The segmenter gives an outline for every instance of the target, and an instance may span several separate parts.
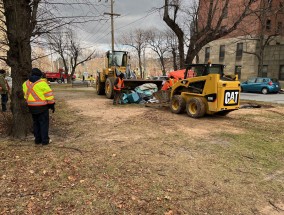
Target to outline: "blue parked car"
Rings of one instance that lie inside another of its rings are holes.
[[[256,77],[258,78],[251,78],[246,81],[241,83],[241,91],[244,92],[258,92],[263,94],[272,93],[276,93],[280,91],[282,89],[278,80],[274,78],[260,77]]]

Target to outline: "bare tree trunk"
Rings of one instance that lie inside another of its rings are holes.
[[[61,56],[63,63],[64,67],[64,71],[67,81],[67,83],[71,83],[70,79],[68,75],[68,65],[65,58],[64,59],[64,54],[63,52]]]
[[[140,76],[143,80],[144,76],[143,78],[142,64],[141,54],[141,50],[139,50],[138,53],[139,67],[140,72]]]
[[[180,68],[185,68],[185,63],[184,58],[185,60],[184,53],[184,33],[183,31],[175,21],[176,20],[171,19],[169,15],[169,10],[168,5],[169,7],[169,1],[167,0],[165,0],[164,14],[163,19],[169,27],[173,30],[176,35],[178,39],[179,59],[180,57]],[[175,16],[174,19],[175,19],[177,14],[175,12]]]
[[[7,54],[7,63],[11,68],[11,72],[13,81],[13,85],[11,103],[11,108],[13,115],[13,121],[11,134],[13,137],[20,138],[26,137],[28,133],[31,132],[32,124],[31,116],[28,112],[25,100],[24,101],[22,86],[23,82],[27,80],[29,75],[32,68],[31,59],[31,48],[30,44],[31,32],[26,29],[31,29],[30,18],[27,14],[31,14],[31,9],[27,3],[26,4],[27,0],[3,0],[6,20],[7,30],[7,35],[9,43],[9,50]]]
[[[189,45],[185,61],[185,64],[191,64],[193,61],[195,57],[202,48],[203,47],[202,45],[198,45],[194,46],[192,42]]]
[[[263,68],[264,52],[264,48],[266,47],[264,47],[260,44],[259,56],[258,61],[259,61],[258,64],[258,76],[264,77],[263,76]],[[262,42],[261,39],[260,42]]]
[[[163,76],[167,75],[166,74],[166,72],[164,59],[161,55],[160,59],[162,71]]]
[[[174,49],[172,49],[173,61],[173,67],[175,71],[178,70],[177,61],[177,57],[176,50]]]

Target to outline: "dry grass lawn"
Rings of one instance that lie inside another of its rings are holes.
[[[172,114],[168,109],[147,108],[141,105],[134,105],[113,106],[111,101],[102,96],[97,96],[94,90],[81,88],[75,89],[59,86],[55,88],[57,101],[56,113],[52,115],[50,135],[54,142],[49,146],[34,146],[32,135],[25,140],[14,140],[6,137],[3,133],[3,114],[0,118],[2,133],[0,137],[0,214],[163,214],[167,215],[180,214],[266,214],[284,214],[284,106],[255,109],[243,109],[230,113],[227,117],[210,116],[200,119],[193,119],[183,115]]]

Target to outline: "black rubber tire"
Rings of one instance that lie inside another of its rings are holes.
[[[184,112],[185,111],[186,103],[184,99],[183,99],[181,95],[177,95],[173,96],[173,97],[170,102],[170,108],[173,113],[179,114]]]
[[[188,101],[186,105],[186,111],[189,116],[193,118],[199,118],[204,116],[206,112],[206,106],[202,99],[198,97],[194,97],[189,100]]]
[[[114,95],[114,88],[113,90],[114,86],[114,78],[107,78],[105,85],[105,93],[107,98],[109,99],[113,99]]]
[[[261,93],[264,94],[268,94],[268,92],[269,92],[267,88],[263,87],[265,88],[262,88]]]
[[[57,79],[57,83],[60,84],[62,83],[62,80],[61,79]]]
[[[98,95],[104,95],[105,91],[104,87],[105,87],[104,83],[100,81],[100,77],[98,76],[96,80],[96,91]]]

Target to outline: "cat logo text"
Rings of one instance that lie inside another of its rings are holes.
[[[227,106],[237,105],[238,104],[239,96],[239,91],[233,90],[226,90],[225,92],[224,101],[224,105]]]

